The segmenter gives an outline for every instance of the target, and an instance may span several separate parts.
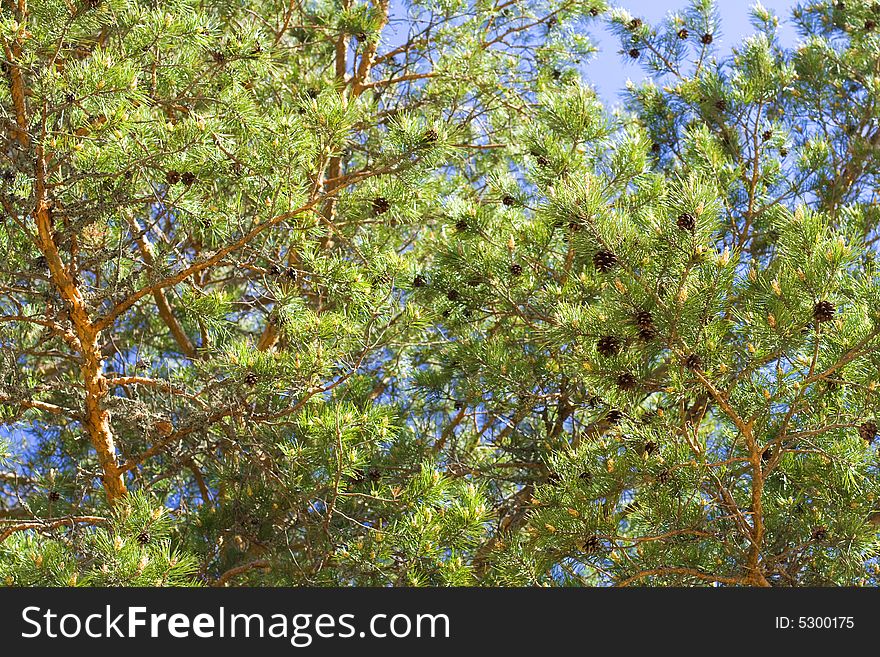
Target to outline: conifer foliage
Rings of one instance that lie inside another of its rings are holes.
[[[778,42],[778,19],[759,6],[753,10],[754,35],[727,47],[711,0],[694,0],[657,25],[605,2],[443,2],[224,0],[0,0],[0,408],[0,580],[8,585],[739,585],[752,586],[876,584],[880,341],[880,287],[875,266],[878,221],[880,3],[810,1],[793,12],[802,40],[792,49]],[[611,30],[620,40],[621,66],[642,66],[650,77],[628,87],[623,111],[606,110],[589,82],[590,31]]]

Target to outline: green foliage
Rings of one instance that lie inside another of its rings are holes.
[[[867,0],[804,3],[790,17],[804,37],[795,49],[785,49],[776,35],[780,19],[759,5],[750,10],[755,33],[725,53],[719,47],[720,20],[712,0],[695,0],[655,26],[608,3],[520,2],[498,8],[483,2],[313,2],[305,9],[275,0],[227,1],[49,0],[3,10],[0,157],[0,437],[0,580],[10,585],[399,585],[876,585],[877,575],[879,292],[877,274],[880,6]],[[646,68],[649,78],[627,87],[625,108],[609,113],[582,75],[595,29],[608,29],[620,40],[621,56]],[[411,19],[399,46],[388,35],[401,10]]]
[[[167,509],[141,494],[134,494],[116,506],[111,516],[94,529],[82,529],[77,523],[94,521],[72,517],[69,522],[45,522],[45,529],[35,522],[35,534],[15,533],[6,539],[0,548],[0,578],[8,586],[192,586],[198,566],[196,559],[172,546],[170,536],[175,524]],[[71,525],[68,532],[58,538],[42,534],[65,524]]]

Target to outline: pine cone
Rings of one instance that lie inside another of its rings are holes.
[[[664,469],[656,474],[655,480],[658,484],[663,485],[669,483],[672,479],[672,472],[668,469]]]
[[[637,312],[636,319],[636,324],[641,328],[653,328],[654,326],[653,318],[650,312],[645,310]]]
[[[678,216],[676,223],[678,228],[684,231],[693,232],[696,227],[696,219],[692,214],[688,213],[683,213]]]
[[[833,319],[836,309],[834,305],[827,300],[823,300],[815,304],[813,310],[813,319],[818,323],[830,322]]]
[[[622,420],[624,416],[622,412],[618,409],[612,408],[606,413],[605,420],[611,425],[616,425]]]
[[[873,421],[865,421],[858,427],[859,436],[865,441],[870,444],[874,441],[877,435],[877,424]]]
[[[248,372],[244,378],[244,383],[249,386],[253,386],[257,384],[259,380],[259,378],[257,374],[253,372]]]
[[[727,104],[726,100],[722,99],[718,99],[714,105],[716,109],[720,112],[725,112],[727,109]],[[725,138],[727,143],[730,139]]]
[[[48,500],[51,502],[55,502],[59,501],[61,497],[60,493],[54,490],[53,490],[48,493]]]
[[[828,536],[828,530],[823,526],[819,526],[812,529],[811,538],[814,541],[824,541]]]
[[[184,185],[189,186],[195,183],[196,179],[196,175],[191,172],[184,172],[181,176],[181,181]]]
[[[713,40],[714,40],[713,35],[709,33],[706,33],[701,36],[701,43],[705,45],[709,45],[712,44]]]
[[[378,215],[384,214],[386,212],[390,209],[390,204],[386,197],[379,197],[373,198],[372,204],[372,208],[375,214]]]
[[[685,28],[683,28],[678,31],[677,35],[680,40],[686,40],[689,36],[689,31]]]
[[[688,369],[695,370],[699,370],[702,366],[702,360],[699,355],[695,354],[689,354],[684,360],[684,364]]]
[[[602,273],[606,273],[616,266],[618,263],[618,258],[613,252],[606,250],[600,250],[594,254],[592,261],[595,268]]]
[[[650,456],[656,451],[658,446],[656,442],[650,441],[646,441],[643,446],[643,451],[646,456]]]
[[[168,185],[174,185],[181,181],[181,174],[175,170],[167,171],[165,178]]]
[[[414,288],[419,288],[423,287],[427,285],[427,280],[423,275],[419,274],[414,277],[412,284]]]
[[[648,342],[654,339],[657,335],[657,331],[653,321],[653,318],[650,312],[643,310],[638,312],[635,318],[635,321],[638,328],[638,335],[643,341]]]
[[[439,134],[436,129],[431,128],[426,130],[422,137],[423,143],[436,143],[439,139]]]
[[[594,535],[589,537],[584,540],[581,546],[581,550],[584,554],[589,555],[594,554],[601,549],[601,540],[596,536]]]
[[[504,206],[510,207],[516,205],[516,200],[512,195],[507,194],[502,197],[501,201]]]
[[[637,380],[635,376],[628,372],[625,372],[618,375],[616,381],[618,387],[624,391],[631,391],[637,386]]]
[[[773,131],[771,130],[766,130],[761,134],[762,141],[767,141],[771,139],[773,135]]]
[[[468,222],[464,219],[459,219],[455,224],[456,231],[463,232],[468,230],[469,226]]]
[[[446,297],[449,301],[454,302],[460,298],[460,294],[457,290],[453,288],[447,292]]]
[[[611,357],[616,355],[620,352],[621,346],[620,339],[615,336],[608,335],[602,337],[597,341],[596,348],[598,353],[604,357]]]
[[[137,537],[137,541],[140,545],[145,546],[149,543],[151,539],[151,535],[148,531],[144,530],[145,531],[140,532]]]
[[[638,18],[633,18],[628,25],[629,30],[634,30],[639,28],[642,24],[642,20]]]
[[[637,59],[640,55],[640,50],[636,48],[633,48],[628,51],[629,56],[634,59]]]
[[[523,272],[523,266],[517,263],[513,263],[515,264],[510,265],[509,272],[510,270],[511,275],[516,276],[520,276]]]

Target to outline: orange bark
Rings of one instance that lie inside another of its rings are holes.
[[[37,230],[37,246],[46,258],[52,282],[65,302],[73,328],[74,339],[70,341],[79,351],[81,359],[80,367],[86,394],[82,418],[84,428],[97,454],[102,471],[102,479],[108,502],[112,505],[127,493],[121,470],[117,462],[115,444],[108,413],[102,403],[109,390],[103,372],[103,360],[99,345],[100,330],[91,323],[83,297],[61,258],[53,236],[54,230],[46,187],[46,162],[42,146],[38,143],[34,148],[36,181],[34,218]],[[16,64],[21,52],[20,44],[17,40],[10,44],[3,40],[4,53],[9,61],[7,69],[16,118],[17,139],[23,148],[33,145],[29,130],[25,85],[20,66]],[[22,15],[26,14],[23,1],[20,7]]]
[[[46,259],[52,281],[65,301],[78,343],[81,359],[80,367],[86,394],[82,419],[85,430],[97,454],[102,471],[102,481],[108,501],[111,505],[128,493],[117,461],[115,443],[108,412],[103,406],[103,401],[108,392],[108,384],[103,372],[103,360],[99,344],[100,331],[93,325],[87,311],[83,297],[65,267],[53,238],[52,222],[42,183],[43,177],[37,174],[37,206],[34,214],[37,228],[39,246]],[[43,163],[42,149],[37,147],[38,171]]]

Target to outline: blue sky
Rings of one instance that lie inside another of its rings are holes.
[[[600,48],[598,55],[585,68],[587,79],[595,85],[605,100],[611,102],[617,99],[619,90],[628,78],[637,81],[644,77],[642,69],[636,62],[626,61],[618,52],[620,43],[603,29],[593,29],[590,35]],[[755,31],[750,22],[750,8],[755,4],[754,0],[721,0],[717,3],[721,16],[721,33],[714,37],[720,53],[729,53],[731,48]],[[613,4],[626,9],[632,14],[652,23],[656,22],[671,12],[683,9],[688,4],[688,0],[618,0]],[[780,18],[779,38],[785,46],[793,46],[798,38],[790,20],[791,10],[799,3],[794,0],[763,0],[761,4]]]
[[[619,93],[628,78],[638,82],[645,77],[640,66],[618,54],[619,43],[598,20],[590,31],[591,38],[599,48],[599,52],[584,68],[586,78],[595,86],[606,103],[613,104],[619,100]],[[750,22],[750,9],[757,0],[718,0],[717,4],[721,17],[721,33],[714,35],[720,53],[729,54],[730,48],[755,31]],[[625,8],[632,14],[654,24],[671,12],[683,10],[691,0],[612,0],[612,6]],[[798,4],[798,0],[762,0],[761,4],[780,18],[779,35],[784,46],[793,46],[797,41],[797,35],[790,21],[791,10]],[[406,11],[403,0],[391,0],[391,27],[386,36],[385,48],[398,44],[406,34]]]

